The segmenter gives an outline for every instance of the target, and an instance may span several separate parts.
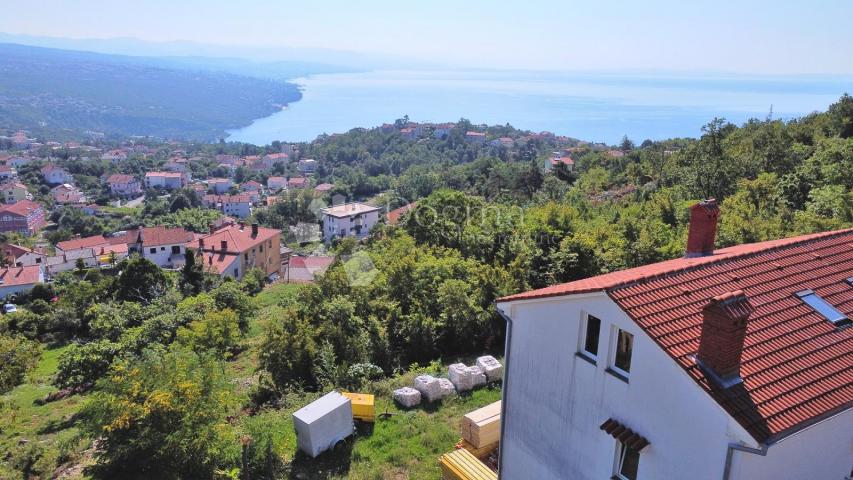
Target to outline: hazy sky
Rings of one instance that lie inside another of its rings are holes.
[[[540,0],[511,2],[472,0],[443,1],[275,0],[2,0],[0,31],[21,34],[84,38],[132,37],[152,41],[186,40],[226,45],[278,47],[321,47],[480,67],[525,68],[564,70],[607,69],[709,71],[763,73],[853,73],[853,0],[754,0],[701,2],[688,0]]]

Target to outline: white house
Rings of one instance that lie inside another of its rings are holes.
[[[101,157],[102,160],[110,161],[112,163],[118,163],[127,160],[128,156],[124,150],[118,149],[113,149],[115,150],[110,150],[102,154]]]
[[[0,181],[3,181],[17,178],[17,173],[16,169],[9,165],[0,164]]]
[[[109,185],[110,191],[113,195],[125,197],[134,196],[141,194],[142,190],[140,181],[131,175],[121,174],[112,174],[107,179],[107,184]]]
[[[323,236],[325,241],[329,242],[336,238],[351,236],[361,239],[366,237],[369,233],[371,228],[379,221],[379,208],[368,204],[354,202],[321,209],[323,216]]]
[[[214,178],[206,180],[209,187],[214,193],[219,194],[227,193],[231,188],[233,184],[232,180],[227,178]]]
[[[267,180],[267,187],[269,190],[274,192],[283,189],[287,188],[288,183],[287,178],[280,176],[270,176]]]
[[[68,183],[69,184],[73,183],[73,176],[62,168],[54,165],[47,165],[41,168],[41,172],[46,182],[51,185],[64,184]]]
[[[188,183],[188,178],[183,172],[147,172],[145,176],[145,184],[146,188],[153,188],[158,187],[171,190],[172,189],[179,189],[185,187]]]
[[[502,479],[676,479],[709,480],[846,479],[853,468],[853,345],[853,229],[712,250],[719,209],[712,200],[692,207],[687,257],[562,284],[498,299],[497,308],[507,321],[503,407],[499,468]]]
[[[170,228],[162,226],[146,227],[126,232],[125,238],[130,252],[135,252],[159,266],[163,268],[178,268],[185,263],[185,244],[192,240],[193,234],[181,228]]]
[[[316,160],[312,159],[303,159],[298,162],[298,171],[306,175],[311,174],[315,172],[317,168],[317,164]]]
[[[246,193],[235,195],[205,195],[203,198],[203,203],[206,208],[216,209],[221,211],[227,215],[239,218],[245,218],[251,215],[252,209],[252,199],[250,194]]]

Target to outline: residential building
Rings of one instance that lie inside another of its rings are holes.
[[[267,178],[267,187],[269,190],[275,192],[287,188],[288,181],[285,177],[277,176],[272,176]]]
[[[160,171],[158,172],[148,172],[145,176],[145,184],[146,188],[161,188],[169,190],[184,188],[188,183],[188,178],[183,172],[166,172]]]
[[[0,206],[0,232],[17,232],[26,236],[30,236],[36,233],[46,224],[45,215],[45,208],[40,204],[26,199],[17,202],[13,204]]]
[[[284,279],[288,282],[314,282],[316,275],[324,273],[329,266],[334,261],[334,257],[326,256],[310,256],[306,257],[298,256],[291,256],[285,267]]]
[[[334,184],[328,183],[322,183],[317,185],[314,189],[315,191],[323,194],[327,193],[333,189],[334,188]]]
[[[118,163],[127,160],[128,156],[126,152],[120,149],[113,149],[115,150],[110,150],[102,154],[101,157],[102,160],[110,161],[112,163]]]
[[[20,266],[0,268],[0,298],[8,300],[19,294],[29,292],[38,283],[44,283],[44,275],[41,266],[35,265],[33,266]]]
[[[20,167],[28,164],[32,161],[30,158],[26,157],[15,156],[8,159],[5,163],[15,169],[20,168]]]
[[[713,249],[719,210],[714,200],[693,205],[685,257],[500,298],[496,307],[507,322],[499,466],[501,478],[565,479],[575,478],[731,480],[844,479],[850,475],[853,442],[853,355],[853,229]]]
[[[547,169],[550,170],[560,163],[564,164],[569,171],[574,171],[574,161],[570,155],[558,155],[551,158],[546,164]]]
[[[233,185],[232,180],[227,178],[213,178],[207,180],[207,184],[210,190],[217,194],[222,194],[226,193],[230,190]]]
[[[53,277],[63,272],[75,270],[78,266],[78,262],[82,261],[84,268],[94,268],[99,266],[98,259],[94,249],[90,248],[82,248],[66,252],[60,252],[55,255],[49,256],[46,258],[45,270],[48,277]]]
[[[140,195],[142,192],[142,186],[140,181],[131,175],[121,174],[112,174],[107,179],[107,183],[109,186],[111,194],[122,197],[132,197]]]
[[[84,193],[73,185],[71,184],[62,184],[51,189],[50,195],[56,203],[61,205],[72,204],[86,203],[86,197]]]
[[[162,226],[146,227],[126,232],[123,240],[128,246],[129,253],[138,253],[143,257],[163,268],[178,268],[184,265],[185,259],[185,244],[193,239],[193,234],[181,228],[170,228]]]
[[[512,138],[508,137],[500,137],[489,142],[490,145],[494,147],[503,147],[509,149],[513,147],[515,142]]]
[[[280,275],[281,270],[280,237],[280,230],[260,227],[255,223],[250,226],[240,223],[226,226],[186,244],[186,248],[196,253],[196,262],[202,262],[206,271],[224,277],[231,277],[240,280],[251,268],[260,268],[267,276]]]
[[[73,176],[64,169],[55,165],[50,164],[41,168],[41,172],[45,180],[45,182],[51,185],[70,184],[74,182]]]
[[[3,202],[7,204],[11,204],[27,199],[32,200],[32,196],[24,184],[16,181],[7,182],[0,185],[0,191],[2,191]]]
[[[47,256],[43,251],[30,249],[22,246],[11,244],[7,244],[3,246],[3,254],[8,265],[21,266],[43,265]]]
[[[415,128],[409,127],[407,127],[400,130],[400,134],[406,139],[409,140],[413,140],[417,139],[417,134]]]
[[[308,179],[305,177],[292,177],[287,180],[287,189],[303,189],[308,187]]]
[[[250,192],[261,193],[263,189],[263,185],[256,181],[252,180],[245,182],[240,185],[240,192]]]
[[[402,216],[416,206],[418,202],[414,202],[390,211],[386,213],[386,219],[389,225],[396,225],[399,221]]]
[[[484,145],[486,141],[486,134],[481,132],[469,131],[465,135],[466,141],[479,145]]]
[[[434,138],[439,139],[444,139],[448,137],[451,131],[456,125],[452,123],[444,123],[442,124],[438,124],[433,127],[433,134]]]
[[[313,159],[303,159],[299,160],[297,168],[299,172],[305,175],[313,174],[316,170],[318,165],[317,161]]]
[[[353,202],[320,209],[323,215],[323,235],[324,241],[329,242],[335,239],[350,236],[360,239],[364,238],[368,235],[371,228],[379,221],[379,208],[368,204]]]
[[[263,157],[260,164],[266,169],[271,169],[277,164],[283,163],[287,163],[289,159],[289,155],[286,153],[276,153],[272,154],[268,154]]]
[[[239,218],[245,218],[251,215],[253,202],[250,194],[244,193],[236,195],[217,195],[209,194],[204,196],[202,200],[204,207],[219,210],[227,215]]]
[[[11,165],[5,164],[0,164],[0,181],[4,181],[17,178],[17,173],[15,169]]]

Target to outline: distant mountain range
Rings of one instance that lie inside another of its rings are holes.
[[[108,54],[0,43],[0,127],[33,130],[88,130],[127,135],[147,135],[160,137],[211,140],[222,137],[226,130],[247,125],[254,119],[269,115],[288,103],[300,100],[301,94],[297,86],[283,80],[310,74],[352,71],[352,68],[297,61],[267,63],[233,58],[183,57],[148,57]]]

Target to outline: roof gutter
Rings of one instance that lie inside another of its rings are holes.
[[[735,443],[729,443],[727,450],[723,475],[721,480],[730,480],[733,456],[735,451],[741,451],[747,453],[763,456],[766,456],[768,451],[768,444],[762,444],[761,448],[754,448]]]
[[[500,480],[504,459],[504,447],[505,443],[504,438],[506,430],[506,421],[507,395],[509,391],[509,373],[513,320],[496,305],[495,307],[497,312],[506,322],[506,329],[504,366],[502,384],[502,394],[500,424],[500,440],[498,448],[498,477]]]

